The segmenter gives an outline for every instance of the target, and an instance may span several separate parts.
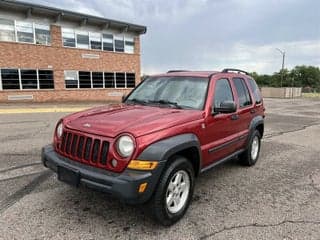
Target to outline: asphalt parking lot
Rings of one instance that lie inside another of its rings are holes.
[[[159,226],[144,215],[142,209],[125,205],[98,192],[83,188],[75,189],[57,181],[56,176],[40,165],[40,150],[43,145],[51,142],[53,129],[57,120],[66,113],[60,112],[22,113],[10,113],[0,114],[0,239],[170,239],[312,239],[320,239],[320,101],[297,99],[293,100],[265,99],[267,112],[265,133],[259,162],[252,168],[241,167],[234,161],[223,165],[200,176],[196,184],[193,201],[186,215],[180,222],[169,228]],[[9,109],[14,106],[4,106]]]

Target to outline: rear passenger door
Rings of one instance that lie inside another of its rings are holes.
[[[237,149],[242,148],[244,143],[247,138],[249,131],[249,126],[255,114],[255,110],[253,104],[252,98],[249,91],[248,87],[244,78],[238,77],[236,77],[232,79],[232,80],[235,90],[236,88],[236,93],[238,97],[237,99],[238,101],[237,105],[238,107],[237,113],[239,118],[237,122],[238,126],[238,135],[240,139],[239,143],[238,141]]]

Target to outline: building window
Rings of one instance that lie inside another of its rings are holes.
[[[121,73],[117,72],[116,75],[116,87],[119,88],[124,88],[126,87],[125,78],[125,73]]]
[[[46,25],[34,24],[35,32],[35,40],[36,44],[47,45],[49,45],[51,41],[50,32],[50,26]]]
[[[53,71],[51,70],[40,70],[38,71],[39,87],[41,89],[54,89]]]
[[[92,84],[93,88],[103,88],[103,73],[101,72],[92,72]]]
[[[1,69],[1,73],[2,87],[3,90],[9,90],[20,89],[19,73],[18,69]]]
[[[126,37],[125,42],[125,52],[128,53],[134,53],[134,38],[132,37]]]
[[[133,73],[126,73],[127,87],[128,88],[134,88],[135,86],[135,74]]]
[[[82,88],[91,88],[91,76],[90,72],[83,71],[79,71],[79,87]]]
[[[54,89],[53,71],[51,70],[24,69],[18,70],[20,69],[0,69],[1,82],[3,91],[4,90],[31,89]]]
[[[124,52],[134,54],[134,36],[124,36],[123,34],[119,34],[115,36],[111,33],[88,32],[86,31],[77,30],[65,28],[62,28],[63,46],[70,47],[75,47],[85,49],[102,50],[106,51],[119,52]]]
[[[0,41],[15,41],[25,43],[34,43],[44,45],[49,45],[51,41],[50,30],[50,26],[42,24],[37,24],[30,22],[16,21],[16,23],[12,20],[0,19]]]
[[[115,43],[115,51],[118,52],[124,52],[124,37],[122,36],[115,36],[114,45]]]
[[[131,73],[119,72],[116,73],[112,72],[98,72],[80,71],[76,71],[70,70],[72,71],[64,71],[65,79],[65,84],[66,88],[84,88],[88,89],[93,88],[91,89],[98,88],[135,88],[135,73]]]
[[[67,29],[63,28],[62,30],[63,46],[70,47],[76,47],[75,36],[74,30],[72,29]]]
[[[114,47],[113,36],[112,34],[103,34],[103,50],[108,51],[114,51]]]
[[[65,78],[65,82],[66,88],[78,88],[79,81],[78,78],[78,72],[76,71],[64,71]]]
[[[112,72],[105,72],[104,74],[105,88],[115,88],[115,82],[114,73]]]
[[[14,21],[10,20],[2,19],[0,19],[0,41],[15,41],[15,34]]]
[[[33,24],[28,22],[23,22],[17,21],[16,24],[17,40],[18,42],[29,43],[34,43],[34,37],[33,28]]]
[[[37,89],[37,71],[35,70],[20,70],[21,74],[21,79],[22,89]]]
[[[77,46],[78,48],[89,49],[89,33],[87,32],[77,32],[76,34],[77,42]]]
[[[100,50],[102,49],[101,34],[99,33],[90,33],[90,43],[91,49],[96,49]]]

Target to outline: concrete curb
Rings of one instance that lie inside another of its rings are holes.
[[[45,113],[64,112],[76,112],[84,110],[89,108],[91,107],[55,107],[51,108],[14,108],[0,109],[0,114],[17,114],[36,113]]]

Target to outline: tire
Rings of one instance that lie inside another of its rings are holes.
[[[239,159],[242,165],[249,166],[254,166],[257,161],[259,157],[261,145],[261,135],[258,130],[255,130],[252,135],[251,135],[249,140],[247,149],[242,153],[239,155]]]
[[[159,223],[165,226],[169,226],[175,223],[183,217],[189,206],[192,198],[194,187],[194,182],[195,176],[193,167],[191,163],[185,158],[181,156],[174,156],[171,162],[166,168],[163,173],[158,184],[157,188],[148,204],[148,211],[151,215],[151,217]],[[180,201],[176,200],[180,198]]]

